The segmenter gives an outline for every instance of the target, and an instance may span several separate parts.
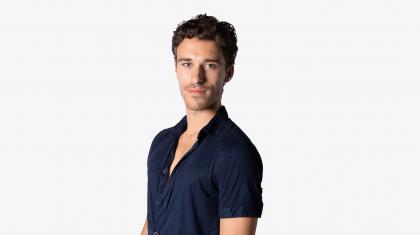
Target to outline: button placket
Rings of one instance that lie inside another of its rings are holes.
[[[164,184],[161,180],[163,190],[160,196],[159,206],[155,205],[159,207],[157,214],[156,212],[156,220],[158,225],[157,225],[159,228],[159,219],[158,219],[164,211],[168,209],[170,199],[173,189],[174,185],[174,181],[176,180],[178,170],[184,165],[186,160],[191,153],[192,152],[198,147],[200,141],[198,137],[196,141],[193,145],[184,155],[181,159],[177,164],[173,170],[170,177],[169,178],[168,167],[167,165],[163,170],[162,168],[161,175],[162,173],[164,180]],[[174,156],[175,152],[175,148],[172,148],[172,150],[171,155]],[[153,234],[159,234],[158,232],[154,232]]]

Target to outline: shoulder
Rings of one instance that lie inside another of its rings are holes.
[[[154,137],[150,145],[150,148],[148,153],[147,162],[147,166],[153,168],[154,165],[158,164],[158,162],[162,160],[161,158],[162,147],[159,146],[167,146],[171,136],[172,136],[172,129],[170,128],[165,128],[157,133]]]
[[[156,147],[161,141],[165,139],[171,135],[171,129],[173,128],[165,128],[157,133],[154,137],[151,144],[150,149],[152,149]]]
[[[243,165],[253,165],[262,166],[262,161],[261,157],[257,148],[251,140],[241,128],[230,119],[228,119],[224,124],[224,129],[221,133],[221,138],[224,140],[221,144],[220,152],[218,160],[219,164],[229,163],[233,163]]]
[[[221,133],[230,139],[235,142],[243,140],[247,140],[250,141],[250,139],[247,135],[234,121],[229,118],[227,118],[227,119],[224,123],[223,128],[223,132]]]
[[[240,139],[233,143],[232,144],[232,145],[227,147],[224,153],[222,161],[225,163],[232,163],[237,164],[243,166],[261,166],[262,168],[262,160],[260,155],[259,152],[254,144],[248,139]]]
[[[213,178],[220,188],[224,185],[228,188],[235,185],[239,188],[248,187],[249,185],[257,185],[261,183],[263,175],[263,163],[260,154],[256,147],[249,138],[237,138],[224,148],[224,150],[218,155],[215,166]],[[254,188],[256,192],[260,189],[256,186]],[[247,184],[248,186],[242,186]]]

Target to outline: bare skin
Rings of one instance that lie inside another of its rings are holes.
[[[187,119],[187,128],[181,135],[178,141],[173,162],[170,167],[170,175],[177,164],[196,141],[199,132],[215,115],[221,105],[221,101],[224,85],[231,80],[234,70],[233,65],[226,67],[225,61],[221,49],[217,47],[214,41],[206,40],[195,38],[190,39],[186,38],[178,45],[175,65],[176,73],[181,95],[185,103]],[[220,219],[220,235],[254,235],[257,223],[257,218],[249,217],[238,217],[236,218],[224,218]],[[142,235],[147,235],[147,218],[141,234]]]
[[[196,138],[187,137],[187,136],[184,131],[184,133],[180,136],[176,150],[174,159],[170,167],[169,175],[171,176],[174,168],[176,168],[175,167],[185,154],[192,146],[195,143],[196,139]]]
[[[257,218],[249,217],[238,217],[236,218],[226,218],[220,219],[220,235],[255,235],[255,233],[257,225]]]
[[[148,229],[147,218],[144,224],[143,228],[140,234],[141,235],[148,235]]]

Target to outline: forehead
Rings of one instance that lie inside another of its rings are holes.
[[[221,59],[223,58],[221,49],[216,45],[215,41],[209,40],[204,40],[196,38],[185,38],[179,45],[177,48],[177,57],[196,59]]]

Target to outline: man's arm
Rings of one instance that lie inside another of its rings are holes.
[[[146,220],[140,235],[148,235],[148,230],[147,217]]]
[[[253,217],[238,217],[234,218],[224,218],[220,219],[220,235],[255,235],[256,228],[258,219]]]

